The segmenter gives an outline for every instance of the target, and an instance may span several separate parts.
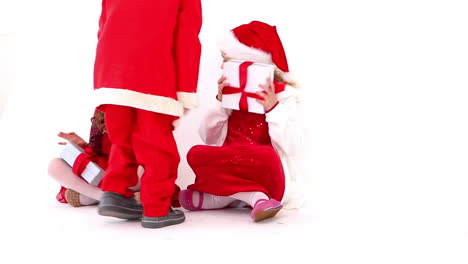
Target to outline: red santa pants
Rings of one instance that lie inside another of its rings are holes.
[[[177,177],[177,168],[180,160],[176,144],[173,135],[173,123],[174,117],[167,115],[124,106],[106,105],[105,112],[105,122],[109,137],[112,144],[109,159],[109,163],[102,184],[103,191],[116,192],[128,197],[133,196],[133,191],[128,188],[138,183],[137,169],[138,165],[142,165],[145,171],[141,179],[141,200],[144,210],[143,215],[150,217],[158,217],[166,215],[171,204],[171,197],[175,190],[175,181]]]

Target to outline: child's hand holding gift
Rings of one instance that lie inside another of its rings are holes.
[[[266,112],[269,112],[278,102],[278,98],[276,93],[275,92],[275,87],[273,82],[271,79],[267,79],[267,84],[259,86],[265,91],[256,93],[260,96],[263,97],[263,100],[257,99],[255,100],[259,103],[263,105]]]
[[[223,91],[224,87],[229,86],[229,85],[226,81],[227,78],[224,76],[222,76],[218,81],[218,92],[217,97],[216,95],[217,100],[222,101],[222,99]]]

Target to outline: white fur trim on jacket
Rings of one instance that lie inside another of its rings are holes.
[[[218,41],[218,46],[221,51],[226,53],[226,55],[229,59],[233,59],[245,61],[249,61],[268,64],[273,64],[271,54],[259,49],[249,47],[240,42],[235,36],[233,32],[230,31]]]
[[[142,93],[130,90],[113,88],[99,88],[94,91],[94,97],[96,105],[110,104],[126,106],[132,107],[154,112],[177,116],[182,116],[184,112],[182,103],[172,98]]]
[[[199,104],[198,102],[198,98],[196,93],[181,92],[177,92],[177,95],[178,101],[182,103],[184,108],[192,109],[197,108]]]
[[[297,110],[297,94],[295,88],[287,86],[284,92],[278,94],[280,103],[271,111],[266,116],[269,127],[269,133],[274,147],[280,157],[283,167],[285,175],[285,193],[282,202],[286,209],[301,208],[305,202],[303,188],[302,164],[301,155],[303,144],[303,135],[301,115]],[[201,139],[208,145],[222,145],[227,135],[227,120],[232,110],[222,108],[219,102],[204,115],[199,131]]]

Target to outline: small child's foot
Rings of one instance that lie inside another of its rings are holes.
[[[196,211],[197,210],[203,210],[202,206],[203,204],[204,196],[203,192],[200,192],[189,189],[184,190],[180,191],[179,196],[179,201],[182,207],[188,210]],[[194,195],[198,195],[198,205],[196,205],[195,206],[193,197]]]
[[[139,219],[142,217],[143,209],[142,205],[137,202],[134,197],[127,198],[120,194],[112,192],[104,192],[98,206],[98,214],[105,216],[109,216],[124,219]]]
[[[65,194],[65,199],[67,202],[69,204],[74,207],[78,207],[82,206],[80,202],[80,194],[77,192],[71,189],[66,189]]]
[[[140,205],[141,203],[141,193],[139,192],[135,192],[134,194],[134,198]]]
[[[185,216],[183,212],[179,210],[175,210],[171,208],[170,208],[168,213],[166,216],[158,217],[151,217],[143,216],[142,221],[142,226],[146,228],[160,228],[172,225],[179,224],[185,221]]]
[[[268,199],[270,200],[263,199],[259,199],[256,203],[252,210],[251,215],[252,219],[256,222],[266,219],[274,217],[282,208],[283,206],[280,202],[274,199]]]

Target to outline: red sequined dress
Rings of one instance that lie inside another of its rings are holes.
[[[271,198],[281,201],[284,193],[285,183],[283,168],[280,158],[272,145],[268,130],[268,125],[265,115],[233,110],[228,120],[228,129],[226,138],[222,146],[213,146],[199,145],[192,147],[187,156],[187,160],[196,175],[195,183],[187,188],[220,196],[228,196],[240,192],[251,192],[256,191],[263,192]]]

